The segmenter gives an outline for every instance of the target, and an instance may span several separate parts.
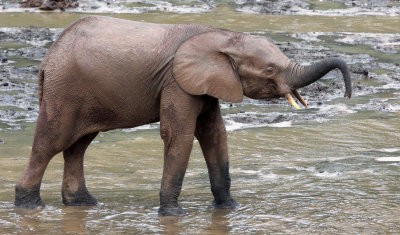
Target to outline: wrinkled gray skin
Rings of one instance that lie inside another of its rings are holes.
[[[39,97],[40,107],[30,160],[16,186],[15,206],[27,208],[39,208],[45,206],[40,197],[41,181],[47,165],[54,155],[63,151],[65,164],[62,188],[62,196],[64,205],[95,205],[98,201],[87,191],[83,169],[83,158],[86,149],[99,132],[120,128],[129,128],[160,121],[160,135],[164,142],[164,167],[160,193],[159,215],[181,215],[185,212],[177,203],[192,146],[195,136],[199,141],[208,167],[215,208],[234,208],[238,205],[231,196],[226,130],[221,116],[218,99],[233,102],[240,102],[244,95],[256,99],[276,98],[284,96],[319,79],[331,70],[337,68],[341,69],[346,83],[346,95],[350,98],[350,78],[345,62],[336,58],[327,59],[308,67],[303,67],[291,61],[275,46],[265,38],[197,25],[167,25],[143,23],[98,16],[90,16],[78,20],[65,30],[51,48],[42,63],[39,72]]]

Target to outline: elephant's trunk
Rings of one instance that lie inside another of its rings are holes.
[[[318,80],[332,70],[338,68],[342,73],[345,85],[345,95],[343,96],[350,98],[351,96],[351,88],[350,73],[346,64],[342,59],[338,58],[328,58],[321,61],[308,66],[302,66],[298,64],[293,62],[289,65],[288,69],[287,80],[287,84],[294,90],[308,85]]]

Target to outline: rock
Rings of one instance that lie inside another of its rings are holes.
[[[365,76],[367,76],[369,73],[367,69],[363,67],[363,64],[359,63],[357,64],[353,64],[355,65],[350,66],[350,71],[357,74],[361,74]]]
[[[58,8],[57,3],[53,1],[46,1],[46,2],[42,4],[39,8],[41,10],[54,10]]]
[[[280,114],[281,115],[276,116],[271,122],[272,123],[277,123],[282,122],[287,120],[284,116]]]
[[[289,12],[287,13],[295,12],[297,7],[298,8],[308,8],[309,4],[302,1],[285,0],[281,1],[266,1],[244,0],[246,1],[235,0],[234,2],[238,5],[240,9],[249,9],[265,14],[280,14],[284,12]]]
[[[98,9],[102,6],[98,5],[91,5],[91,7],[90,5],[91,9]]]
[[[9,60],[5,57],[3,59],[2,57],[0,61],[2,62],[0,63],[7,63],[8,61]]]
[[[20,6],[25,8],[36,7],[40,7],[42,4],[42,0],[27,0],[22,2],[21,1]]]
[[[59,9],[63,11],[67,8],[75,8],[79,6],[78,0],[48,0],[44,1],[40,0],[27,0],[20,3],[20,6],[23,7],[29,8],[30,7],[37,7],[41,10],[52,10]]]

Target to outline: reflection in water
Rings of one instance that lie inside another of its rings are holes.
[[[212,216],[210,220],[210,224],[208,230],[210,231],[209,234],[228,234],[231,232],[232,228],[229,222],[229,215],[235,213],[235,210],[227,209],[216,209],[212,211]]]
[[[76,234],[85,234],[87,233],[85,228],[88,214],[87,210],[86,212],[87,207],[69,207],[65,206],[63,207],[62,208],[62,219],[61,217],[62,231],[63,233]]]
[[[204,218],[198,221],[190,221],[190,225],[188,222],[187,217],[194,217],[190,220],[196,218],[191,215],[182,216],[178,217],[169,216],[163,217],[159,217],[160,226],[162,227],[162,234],[190,234],[202,232],[208,234],[230,234],[234,225],[230,225],[230,216],[235,214],[238,211],[229,209],[212,209],[205,212]],[[199,215],[195,216],[198,218]]]
[[[179,224],[181,217],[165,216],[166,217],[161,217],[159,218],[160,222],[161,227],[162,225],[163,230],[162,234],[179,234],[184,231]]]
[[[40,233],[41,221],[38,215],[40,211],[33,210],[19,209],[15,209],[16,219],[17,217],[16,224],[17,226],[21,228],[21,233],[27,234],[31,233],[32,234],[36,233]]]

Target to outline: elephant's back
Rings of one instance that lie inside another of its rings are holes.
[[[104,64],[109,63],[126,67],[127,63],[130,63],[130,68],[135,69],[135,65],[139,69],[143,70],[144,67],[149,66],[153,67],[159,62],[163,63],[166,60],[170,60],[182,42],[195,35],[204,32],[212,30],[211,28],[200,25],[182,25],[157,24],[132,21],[103,16],[87,16],[76,21],[66,28],[51,48],[44,61],[52,60],[52,58],[57,58],[62,54],[64,58],[69,59],[75,63],[82,66],[98,66],[98,63]]]
[[[81,19],[74,25],[70,28],[66,28],[64,35],[61,35],[59,39],[62,44],[68,44],[72,41],[74,42],[73,46],[75,55],[81,54],[84,52],[91,53],[95,56],[104,53],[109,57],[116,56],[124,56],[125,59],[129,59],[130,55],[135,56],[140,53],[142,58],[144,57],[151,56],[151,53],[160,48],[164,40],[164,36],[170,26],[165,25],[137,22],[101,16],[89,16]]]
[[[64,71],[69,73],[73,70],[80,70],[81,79],[85,77],[85,71],[90,71],[89,77],[95,77],[100,80],[103,76],[123,77],[128,76],[132,77],[143,76],[142,72],[148,67],[153,67],[150,63],[155,63],[154,58],[161,60],[166,55],[164,47],[168,30],[173,26],[156,24],[137,22],[101,16],[88,16],[78,20],[66,28],[50,49],[42,64],[42,69],[56,73],[60,73]]]

